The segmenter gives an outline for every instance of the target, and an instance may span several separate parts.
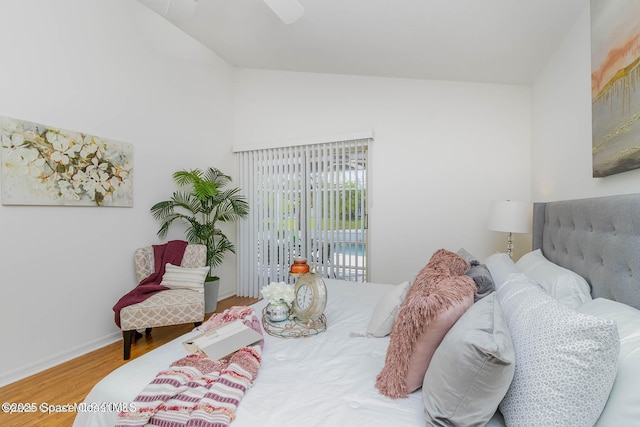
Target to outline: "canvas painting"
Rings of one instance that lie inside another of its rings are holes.
[[[592,135],[593,177],[602,177],[623,172],[640,167],[640,79],[640,0],[591,0],[591,57],[592,79]]]
[[[0,117],[0,147],[2,200],[2,205],[59,205],[82,206],[106,206],[129,207],[133,205],[132,165],[133,161],[133,149],[132,145],[78,132],[6,117]]]

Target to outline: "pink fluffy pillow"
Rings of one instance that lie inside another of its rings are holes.
[[[429,262],[419,273],[410,289],[395,321],[388,348],[384,367],[377,377],[376,386],[383,395],[393,398],[404,397],[421,387],[427,369],[434,352],[448,331],[473,303],[476,287],[474,281],[463,273],[469,268],[469,263],[454,253],[440,248],[434,253]]]

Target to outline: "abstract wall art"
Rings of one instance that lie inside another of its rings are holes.
[[[119,142],[83,133],[7,117],[0,117],[0,145],[2,205],[49,205],[129,207],[133,205],[133,145]]]
[[[591,0],[591,42],[592,96],[592,168],[594,177],[603,177],[623,172],[640,167],[640,0]]]

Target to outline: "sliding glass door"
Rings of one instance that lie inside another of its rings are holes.
[[[240,186],[246,193],[250,206],[250,217],[239,225],[239,295],[257,297],[261,287],[273,281],[289,281],[288,268],[296,257],[305,257],[320,276],[355,281],[367,281],[367,217],[367,158],[370,139],[354,140],[240,152]]]

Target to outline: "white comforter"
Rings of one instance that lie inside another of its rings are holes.
[[[238,408],[236,420],[231,425],[235,427],[275,426],[419,426],[425,424],[421,391],[415,392],[406,399],[392,400],[381,395],[375,387],[375,379],[384,364],[389,338],[352,337],[352,333],[364,335],[375,304],[391,285],[363,284],[333,280],[325,280],[328,292],[327,319],[327,331],[313,337],[297,339],[281,339],[264,333],[265,339],[262,362],[258,376],[252,388],[248,390]],[[191,332],[163,346],[120,367],[97,384],[87,397],[84,402],[108,403],[131,402],[159,371],[187,354],[181,342],[199,332]],[[113,426],[117,418],[117,412],[79,413],[73,426]],[[259,316],[266,302],[261,300],[253,306]]]

